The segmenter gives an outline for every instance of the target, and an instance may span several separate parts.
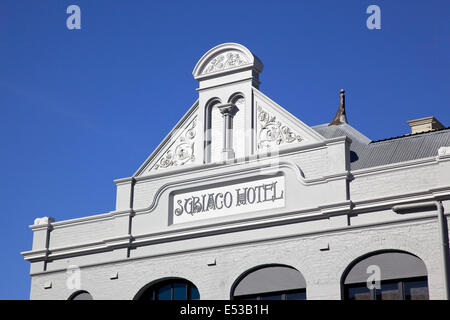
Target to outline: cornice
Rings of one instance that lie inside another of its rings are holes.
[[[107,247],[111,249],[115,249],[125,247],[129,247],[130,244],[134,239],[131,235],[127,234],[128,235],[114,237],[108,238],[103,240],[103,242],[106,246]]]
[[[206,226],[185,226],[181,228],[165,230],[166,231],[137,235],[127,235],[105,239],[97,241],[69,246],[55,247],[51,247],[47,250],[31,251],[21,252],[25,259],[29,261],[46,260],[50,260],[73,255],[88,254],[126,247],[135,247],[168,241],[174,241],[182,239],[206,236],[222,233],[234,232],[286,224],[304,220],[319,219],[325,219],[329,217],[334,206],[339,209],[333,214],[347,214],[347,211],[351,209],[351,201],[347,201],[325,206],[306,208],[299,210],[284,212],[277,214],[267,214],[260,216],[251,215],[243,219],[213,223]]]
[[[287,157],[290,156],[295,156],[299,154],[311,152],[326,148],[329,145],[342,143],[343,141],[350,142],[349,138],[343,136],[309,144],[307,145],[298,145],[294,146],[288,145],[279,147],[278,154],[274,156],[269,155],[265,152],[261,151],[255,154],[243,157],[236,158],[229,162],[218,162],[203,164],[194,164],[187,166],[150,174],[143,176],[133,176],[133,177],[137,183],[147,180],[159,179],[163,177],[171,177],[186,173],[191,173],[195,172],[199,174],[203,172],[208,172],[213,168],[224,169],[242,165],[245,164],[252,164],[260,162],[263,160],[272,160],[281,156]],[[126,180],[131,178],[122,178]]]
[[[34,225],[29,225],[29,228],[34,232],[41,230],[48,230],[52,229],[52,226],[54,222],[49,222],[49,223],[37,225],[33,224]]]
[[[22,253],[25,259],[31,262],[53,259],[74,255],[102,252],[125,247],[136,247],[165,242],[176,241],[180,240],[255,229],[321,219],[326,219],[332,216],[354,214],[390,209],[395,205],[416,202],[422,202],[434,200],[450,200],[450,187],[440,189],[436,188],[420,193],[412,193],[387,199],[382,197],[376,199],[353,201],[349,200],[342,202],[307,208],[275,214],[271,213],[257,216],[249,215],[243,219],[217,222],[206,225],[194,225],[145,234],[119,236],[98,241],[70,246],[54,247],[47,250],[27,251]],[[396,222],[423,219],[427,217],[411,218],[404,216]],[[304,233],[307,234],[320,234],[332,231],[325,229]],[[392,223],[392,221],[382,221],[372,224],[374,226]]]
[[[387,207],[392,207],[393,205],[400,204],[415,202],[434,201],[440,201],[450,199],[450,185],[445,187],[428,189],[422,191],[416,192],[411,192],[406,194],[396,195],[386,197],[386,196],[374,198],[369,198],[357,200],[353,199],[352,202],[354,205],[352,212],[355,213],[366,211],[374,209],[381,209]]]
[[[419,166],[434,165],[440,162],[434,157],[422,159],[371,168],[361,169],[348,172],[344,172],[317,178],[305,179],[300,174],[299,181],[308,185],[324,183],[329,181],[338,180],[343,178],[350,179],[367,175],[372,175],[394,170],[401,170],[407,168],[413,168]],[[131,210],[125,210],[123,211],[112,211],[107,213],[72,219],[62,221],[52,222],[50,226],[46,225],[33,225],[29,226],[33,231],[50,228],[49,227],[58,228],[80,224],[114,219],[114,216],[118,216],[123,214],[128,215],[133,215],[136,213]],[[211,172],[211,168],[223,168],[236,166],[244,162],[226,165],[219,163],[196,166],[195,170],[192,168],[186,168],[171,171],[171,175],[180,177],[180,178],[193,172]],[[138,182],[143,182],[148,180],[157,179],[167,174],[161,174],[134,178]],[[444,192],[442,196],[446,196],[446,187],[441,188],[434,188],[435,192]],[[303,151],[296,148],[292,148],[289,150],[285,150],[286,153],[290,152],[290,154]],[[209,179],[213,179],[225,175],[222,173],[218,173],[213,175],[209,175]],[[360,200],[355,203],[360,203],[376,201],[372,197],[365,200]],[[152,206],[137,210],[138,213],[146,212],[153,207]],[[289,167],[300,170],[299,166],[291,162]],[[169,183],[165,189],[160,188],[157,193],[159,194],[171,186]],[[198,181],[198,177],[187,182],[190,183],[195,180]],[[133,177],[121,179],[130,181]],[[323,147],[321,143],[315,147],[319,148]],[[242,173],[242,168],[238,168],[237,171]],[[259,162],[262,159],[256,159],[252,161]],[[261,165],[252,169],[261,169]],[[439,161],[447,161],[447,157],[445,159]],[[423,192],[418,192],[418,194],[423,194]],[[432,192],[428,190],[426,193]],[[397,196],[392,198],[399,198]]]
[[[62,228],[67,226],[71,226],[88,223],[101,221],[110,220],[114,219],[114,215],[115,211],[111,211],[111,212],[84,217],[71,219],[67,220],[52,222],[52,224],[51,224],[53,228]]]
[[[21,253],[24,257],[25,260],[32,262],[38,261],[42,261],[46,259],[48,257],[49,251],[48,249],[42,249],[40,250],[33,250],[21,252]]]
[[[53,222],[47,226],[48,225],[34,225],[28,226],[34,231],[37,229],[46,229],[50,227],[53,229],[56,229],[89,223],[97,222],[101,221],[114,220],[115,217],[128,216],[134,216],[134,211],[130,209],[126,210],[116,211],[111,211],[107,213],[78,218],[71,219],[67,220]]]
[[[330,138],[325,140],[325,144],[328,146],[335,145],[339,145],[343,143],[341,142],[345,142],[349,144],[353,143],[352,142],[352,139],[347,136],[339,136],[341,137]]]
[[[251,76],[247,76],[249,77],[243,77],[239,79],[233,80],[226,83],[212,84],[208,85],[204,85],[204,86],[200,88],[200,87],[195,89],[197,92],[206,91],[216,88],[221,87],[225,87],[237,84],[237,83],[253,81],[251,82],[255,83],[255,81],[258,86],[260,83],[260,82]],[[245,71],[245,69],[240,70],[243,71]]]
[[[86,264],[81,267],[85,268],[116,263],[122,263],[139,260],[167,256],[171,256],[179,254],[185,254],[190,252],[194,253],[200,251],[221,249],[224,248],[229,248],[246,245],[250,245],[258,243],[263,243],[275,241],[283,241],[288,239],[309,236],[313,236],[323,234],[331,234],[336,233],[349,232],[353,230],[357,230],[369,228],[380,228],[391,225],[410,223],[418,223],[435,219],[435,213],[431,213],[418,217],[413,217],[403,216],[398,219],[379,222],[333,228],[303,232],[275,237],[267,237],[263,239],[250,240],[238,242],[234,242],[218,245],[203,246],[203,247],[192,249],[181,249],[172,251],[167,253],[153,254],[148,254],[129,258],[111,259],[95,263]],[[51,274],[61,272],[65,272],[66,268],[58,268],[57,270],[34,272],[29,275],[36,276],[46,274]],[[86,250],[85,253],[96,253],[96,250]],[[71,252],[67,254],[58,256],[61,257],[70,256]],[[162,241],[155,239],[151,239],[158,243]],[[106,250],[97,250],[97,252],[102,252]],[[449,215],[447,212],[445,215]]]
[[[420,159],[412,160],[396,163],[385,165],[378,166],[367,168],[352,170],[351,172],[354,177],[369,175],[377,174],[390,171],[401,170],[407,168],[413,168],[423,166],[431,165],[435,165],[441,162],[450,160],[450,159],[442,159],[439,157],[429,157]]]
[[[153,211],[157,206],[160,198],[163,192],[171,188],[187,186],[193,183],[201,181],[203,183],[213,182],[219,179],[222,181],[231,180],[235,177],[241,176],[245,174],[260,173],[262,169],[266,173],[278,172],[282,168],[286,168],[293,169],[298,181],[303,185],[308,185],[324,183],[334,180],[342,179],[346,179],[350,176],[348,172],[343,172],[312,179],[308,179],[304,178],[301,169],[297,164],[290,160],[280,160],[275,167],[273,163],[269,162],[261,164],[262,161],[259,158],[259,165],[246,169],[238,168],[224,172],[219,172],[203,176],[202,177],[194,176],[188,179],[178,180],[173,181],[163,184],[156,192],[150,205],[146,208],[134,209],[137,214],[147,213]]]
[[[131,183],[135,181],[135,178],[133,177],[128,177],[124,178],[121,178],[113,180],[116,185],[120,185],[127,184]]]

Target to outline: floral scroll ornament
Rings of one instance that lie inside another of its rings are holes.
[[[271,145],[279,145],[285,143],[300,142],[303,140],[300,136],[296,134],[288,127],[284,125],[279,121],[277,121],[275,116],[271,116],[268,112],[264,111],[261,107],[258,107],[258,119],[261,125],[258,138],[259,138],[258,147],[259,149],[264,148],[270,148]]]
[[[222,70],[229,69],[243,65],[248,63],[246,59],[238,52],[229,52],[218,56],[211,60],[205,69],[204,68],[203,74],[211,73]]]
[[[183,165],[187,163],[195,160],[194,151],[194,142],[193,140],[196,134],[195,128],[196,124],[196,117],[190,125],[186,131],[179,137],[174,145],[176,146],[170,149],[164,154],[153,168],[155,170],[176,166]]]

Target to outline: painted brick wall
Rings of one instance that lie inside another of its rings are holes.
[[[350,183],[351,196],[352,200],[359,200],[377,197],[393,196],[424,190],[438,186],[437,180],[442,171],[436,166],[423,166],[421,167],[409,168],[397,170],[379,172],[362,176],[356,176],[354,180]]]
[[[326,152],[325,149],[316,150],[299,154],[292,158],[299,166],[307,179],[310,178],[320,177],[327,173]]]
[[[138,209],[145,208],[149,207],[152,202],[155,195],[158,189],[163,185],[163,181],[147,181],[143,182],[137,183],[136,182],[134,192],[134,209]]]
[[[95,299],[132,299],[140,288],[151,282],[168,277],[181,277],[190,280],[198,287],[202,299],[228,299],[234,281],[247,270],[259,265],[277,263],[293,266],[301,272],[307,281],[307,299],[341,299],[340,278],[351,262],[369,252],[386,249],[395,249],[402,250],[415,254],[423,260],[428,270],[429,291],[431,300],[443,298],[442,274],[439,250],[438,227],[436,219],[412,223],[405,223],[400,225],[350,230],[320,235],[252,244],[155,258],[147,258],[106,265],[81,268],[81,289],[89,291]],[[74,290],[69,290],[66,285],[68,275],[64,271],[42,275],[37,275],[32,278],[31,299],[67,299]],[[331,250],[325,251],[319,250],[322,243],[328,243]],[[119,272],[119,278],[111,281],[108,276],[114,272]],[[44,282],[52,281],[52,289],[43,289]],[[217,264],[213,267],[206,264],[212,259],[216,259]]]
[[[113,220],[104,220],[102,221],[86,222],[74,225],[64,226],[60,226],[56,227],[51,231],[50,236],[50,248],[54,247],[58,247],[77,244],[96,241],[114,236],[113,224]]]

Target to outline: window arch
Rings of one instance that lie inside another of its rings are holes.
[[[247,119],[244,114],[251,114],[245,111],[246,107],[246,102],[244,94],[240,92],[236,92],[229,97],[228,102],[234,105],[233,111],[233,115],[231,118],[231,122],[230,127],[231,130],[229,134],[230,138],[230,146],[234,154],[233,158],[238,158],[253,152],[252,145],[249,140],[253,139],[253,130],[247,130],[249,123],[245,122],[250,118],[253,123],[253,118],[249,115]],[[255,126],[252,122],[251,127]]]
[[[216,106],[221,104],[221,100],[216,97],[211,99],[206,103],[205,114],[205,132],[204,151],[205,149],[204,159],[205,163],[209,163],[218,160],[214,158],[214,152],[222,148],[222,141],[223,123],[221,115]]]
[[[157,282],[147,286],[140,290],[135,299],[140,300],[199,300],[200,298],[199,292],[197,288],[194,284],[187,280],[179,278],[175,278],[173,279],[169,279]]]
[[[68,300],[93,300],[93,298],[89,292],[85,291],[77,291],[70,296]]]
[[[236,104],[240,99],[241,101],[241,99],[245,101],[245,97],[243,93],[239,92],[235,92],[237,93],[233,93],[229,98],[228,101],[229,103],[233,103]]]
[[[292,267],[283,265],[265,265],[253,269],[243,274],[236,282],[233,286],[231,294],[231,299],[242,300],[306,300],[306,282],[302,274],[296,269]]]
[[[359,258],[352,263],[343,274],[342,283],[343,298],[347,300],[429,300],[427,272],[424,262],[416,256],[407,252],[399,251],[381,251],[369,254]]]

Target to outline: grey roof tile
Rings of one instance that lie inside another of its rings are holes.
[[[437,156],[437,150],[443,146],[450,146],[450,128],[423,133],[408,135],[377,141],[372,141],[351,126],[347,124],[328,126],[328,124],[324,124],[311,127],[326,138],[334,138],[340,136],[346,136],[353,140],[350,147],[351,155],[351,170],[367,168],[429,157]]]

